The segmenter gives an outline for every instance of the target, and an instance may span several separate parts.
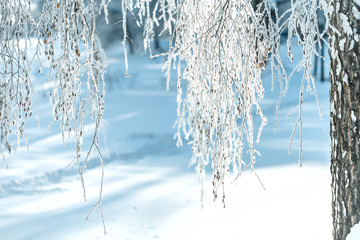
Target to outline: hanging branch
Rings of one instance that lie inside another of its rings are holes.
[[[106,67],[106,58],[101,48],[100,42],[96,36],[95,21],[98,8],[103,8],[106,14],[107,1],[102,1],[100,7],[95,0],[83,1],[85,0],[66,0],[58,1],[46,0],[37,26],[38,42],[41,48],[45,49],[44,53],[49,61],[51,70],[49,78],[55,84],[50,94],[50,98],[53,105],[53,120],[60,120],[60,125],[63,141],[65,145],[65,136],[74,137],[76,144],[76,155],[75,159],[78,166],[85,199],[86,201],[86,194],[83,175],[92,150],[95,147],[101,161],[102,173],[104,169],[103,159],[98,147],[98,136],[104,109],[105,87],[104,74],[103,72]],[[84,120],[89,116],[94,121],[93,140],[90,146],[88,153],[83,160],[81,155],[82,151],[84,125]],[[102,175],[101,186],[99,202],[94,207],[89,215],[98,206],[102,216],[101,200],[103,183],[103,173]]]
[[[0,2],[0,94],[0,129],[1,133],[0,142],[0,153],[5,164],[5,158],[4,151],[10,153],[14,147],[10,143],[9,138],[12,132],[16,134],[18,139],[17,143],[19,147],[21,141],[24,141],[26,145],[28,144],[24,128],[26,119],[32,116],[32,108],[33,104],[34,92],[30,77],[31,65],[28,57],[27,50],[30,45],[30,36],[29,38],[30,26],[34,21],[30,14],[30,0],[17,1],[6,0]]]
[[[184,0],[172,1],[158,0],[152,14],[149,10],[150,1],[139,0],[133,7],[130,1],[125,1],[129,11],[138,9],[138,23],[144,25],[144,49],[148,50],[154,35],[153,26],[163,19],[163,27],[173,36],[163,69],[167,76],[167,90],[169,85],[171,67],[177,67],[178,110],[177,108],[178,119],[175,124],[177,145],[182,145],[182,134],[192,145],[193,154],[189,165],[195,165],[203,189],[205,174],[205,166],[211,162],[213,173],[213,189],[214,199],[218,197],[219,186],[222,190],[222,201],[225,202],[225,185],[226,175],[232,170],[239,175],[246,169],[253,171],[258,153],[255,147],[254,138],[259,142],[262,130],[267,123],[259,102],[264,96],[264,89],[262,84],[261,75],[267,62],[271,64],[273,90],[276,77],[279,82],[280,94],[277,102],[275,118],[275,132],[276,129],[281,98],[287,92],[289,82],[294,72],[300,69],[304,69],[297,110],[299,110],[299,117],[291,137],[289,152],[297,128],[300,127],[300,140],[299,161],[301,165],[302,151],[302,109],[304,89],[314,94],[317,100],[314,78],[311,74],[313,55],[317,54],[315,46],[324,41],[325,32],[319,32],[317,11],[324,9],[324,1],[310,0],[292,1],[292,7],[280,16],[275,2],[268,0],[261,1],[254,10],[249,0],[190,1]],[[303,50],[303,57],[288,77],[280,55],[280,43],[281,33],[288,31],[289,58],[293,62],[293,55],[291,51],[291,41],[295,36]],[[259,115],[261,122],[260,126],[254,126],[254,114]],[[184,97],[182,89],[183,84],[187,86],[187,91]],[[257,137],[253,132],[258,128]],[[244,156],[243,149],[249,154]]]

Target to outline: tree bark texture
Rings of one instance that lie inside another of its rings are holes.
[[[330,116],[331,155],[332,195],[333,235],[334,240],[345,240],[351,229],[355,224],[359,222],[360,214],[360,107],[360,48],[359,44],[360,32],[360,18],[359,14],[360,10],[359,1],[353,0],[328,0],[330,8],[330,26],[328,30],[330,47],[330,79],[331,83],[330,92],[331,111]]]

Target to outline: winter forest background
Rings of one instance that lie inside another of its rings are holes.
[[[40,40],[48,53],[38,55],[36,33],[30,33],[28,46],[20,37],[19,44],[27,48],[28,56],[37,56],[28,68],[31,80],[32,104],[37,110],[20,112],[30,116],[23,125],[8,128],[4,123],[1,131],[15,131],[26,134],[26,140],[19,140],[16,134],[9,135],[10,154],[7,145],[1,145],[3,160],[0,170],[0,239],[130,239],[275,239],[279,240],[332,239],[332,221],[330,158],[330,75],[329,47],[325,42],[316,45],[317,56],[311,59],[317,96],[313,94],[313,87],[302,92],[305,70],[294,71],[307,54],[296,37],[289,37],[285,30],[280,37],[278,56],[284,59],[279,69],[292,77],[280,104],[279,96],[283,94],[282,83],[274,81],[273,65],[268,61],[261,61],[259,54],[270,55],[266,46],[255,45],[266,52],[255,53],[261,72],[262,85],[264,97],[257,100],[261,109],[254,107],[253,111],[254,146],[248,145],[245,140],[242,146],[244,167],[240,175],[236,173],[237,166],[242,170],[242,164],[229,164],[230,170],[217,178],[210,163],[201,167],[202,149],[196,149],[196,134],[189,132],[195,139],[183,137],[179,140],[178,129],[182,132],[181,114],[179,102],[185,102],[189,111],[196,107],[187,102],[185,93],[190,83],[178,80],[179,67],[163,68],[168,60],[164,54],[169,51],[169,41],[174,38],[166,31],[162,32],[163,23],[155,24],[152,42],[147,42],[146,21],[139,26],[137,12],[127,13],[125,24],[122,0],[112,0],[108,6],[107,21],[102,10],[96,19],[97,49],[101,45],[103,49],[90,65],[92,78],[102,79],[94,64],[100,59],[106,66],[104,77],[106,95],[94,96],[101,91],[86,81],[88,70],[78,78],[85,83],[74,88],[88,87],[90,99],[97,99],[82,105],[76,102],[76,91],[73,96],[75,107],[82,106],[93,118],[78,119],[67,111],[53,106],[51,102],[67,103],[61,94],[53,90],[57,78],[76,78],[74,71],[54,73],[60,64],[73,64],[72,60],[59,59],[61,42],[52,46],[51,37]],[[31,13],[35,20],[42,14],[44,1],[32,0]],[[274,3],[280,15],[288,10],[292,2],[279,0]],[[317,27],[323,32],[326,24],[324,14],[319,11]],[[66,119],[77,122],[79,136],[70,134],[71,128]],[[104,107],[101,124],[97,125],[99,109],[87,108],[90,104]],[[360,230],[355,226],[347,239],[360,239]],[[86,171],[82,172],[82,162],[76,163],[76,156],[86,156]],[[301,129],[297,126],[300,117],[294,113],[299,106],[299,94],[301,94]],[[4,8],[9,1],[3,1],[1,25],[5,27]],[[265,122],[259,143],[255,139]],[[128,35],[124,51],[124,26]],[[41,24],[47,26],[50,20],[44,17]],[[154,0],[148,9],[159,7]],[[73,52],[79,56],[84,49],[77,49]],[[1,97],[9,93],[4,86]],[[94,130],[98,141],[94,146]],[[249,139],[248,128],[243,135]],[[3,40],[5,33],[3,28],[0,34]],[[241,120],[234,120],[235,124],[241,125]],[[95,151],[87,156],[89,148]],[[21,117],[14,120],[22,124]],[[86,189],[86,202],[82,190]],[[323,35],[324,40],[328,41],[328,35]],[[223,196],[222,185],[226,186]],[[252,1],[254,7],[259,1]],[[102,219],[106,228],[105,236]],[[170,46],[176,46],[175,40]],[[88,31],[91,37],[91,26]]]

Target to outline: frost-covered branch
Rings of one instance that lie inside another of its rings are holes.
[[[20,0],[16,1],[10,0],[5,0],[0,2],[0,126],[1,136],[0,153],[4,158],[4,150],[10,152],[13,147],[9,141],[9,136],[13,131],[17,136],[19,145],[22,139],[27,145],[27,141],[24,129],[25,119],[32,116],[32,110],[34,93],[30,77],[30,72],[31,68],[27,50],[30,45],[30,41],[29,34],[30,30],[29,25],[35,23],[30,14],[30,0]]]
[[[149,11],[150,1],[139,1],[133,6],[127,1],[130,10],[139,9],[139,23],[144,25],[145,49],[149,49],[153,34],[154,23],[161,19],[166,30],[173,35],[164,69],[169,81],[172,66],[177,67],[178,111],[178,119],[175,126],[178,130],[175,136],[178,146],[182,144],[182,135],[192,143],[193,154],[190,164],[195,165],[201,182],[205,179],[205,166],[211,162],[213,173],[214,198],[218,197],[219,188],[223,194],[226,175],[232,170],[238,174],[248,168],[253,169],[258,153],[254,144],[260,140],[262,129],[267,123],[267,119],[262,112],[259,101],[265,96],[261,76],[266,64],[269,63],[272,71],[273,89],[275,80],[279,81],[280,94],[276,109],[276,123],[278,116],[281,97],[286,94],[289,82],[294,72],[304,69],[299,98],[299,118],[291,138],[291,143],[297,127],[300,127],[300,138],[302,138],[302,121],[301,116],[304,88],[316,95],[314,78],[311,74],[313,56],[317,55],[316,48],[324,39],[325,32],[320,32],[318,26],[318,13],[325,5],[325,1],[309,0],[292,1],[291,9],[279,16],[276,1],[262,0],[254,10],[250,0],[235,1],[231,0],[212,1],[208,0],[196,1],[179,0],[175,1],[158,0],[152,14]],[[295,36],[303,50],[303,57],[290,75],[286,72],[280,56],[281,33],[288,32],[289,59],[293,60],[291,44]],[[259,126],[255,126],[254,115],[259,115],[261,122]],[[185,85],[187,89],[185,97],[182,90]],[[302,149],[302,140],[300,140],[300,160]],[[166,7],[159,11],[158,6]],[[249,155],[244,155],[243,150]],[[256,129],[258,133],[254,136]]]
[[[299,101],[297,109],[298,111],[298,119],[294,127],[289,147],[289,152],[291,152],[291,147],[295,133],[298,127],[300,128],[299,159],[300,167],[302,164],[302,126],[303,122],[302,117],[302,109],[305,84],[306,82],[306,90],[315,96],[318,106],[320,117],[321,119],[322,117],[321,109],[317,95],[314,76],[311,73],[314,60],[314,56],[320,56],[316,50],[316,46],[323,47],[323,42],[326,44],[325,37],[327,26],[325,26],[323,31],[320,31],[319,26],[319,12],[326,8],[326,2],[322,0],[318,1],[319,0],[299,0],[295,1],[291,1],[290,17],[284,22],[280,28],[283,29],[287,28],[288,34],[287,42],[288,50],[288,57],[292,62],[294,58],[292,51],[292,41],[295,37],[298,43],[298,45],[302,47],[302,58],[290,74],[285,88],[285,95],[289,85],[289,81],[294,73],[303,69],[304,73],[303,74],[299,96]],[[289,115],[293,113],[292,111]]]
[[[106,59],[96,34],[95,21],[99,9],[103,8],[106,14],[107,1],[102,1],[99,6],[96,0],[66,0],[58,1],[46,0],[37,25],[38,42],[41,46],[50,64],[51,72],[49,78],[53,81],[54,85],[50,95],[50,99],[53,105],[53,120],[60,120],[60,125],[64,142],[65,144],[65,134],[75,138],[76,146],[76,160],[79,168],[79,172],[84,192],[84,197],[86,200],[83,174],[90,154],[95,146],[98,149],[98,134],[104,109],[105,85],[103,72],[106,67]],[[81,158],[83,140],[84,122],[88,114],[95,121],[95,126],[93,132],[93,140],[90,146],[90,150],[84,159]],[[102,214],[101,201],[97,205]],[[102,159],[100,152],[98,150],[101,161]]]

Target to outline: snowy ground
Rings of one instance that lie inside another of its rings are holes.
[[[97,158],[90,161],[85,177],[88,201],[84,203],[81,185],[75,166],[65,169],[74,155],[72,141],[64,148],[57,123],[47,129],[50,118],[51,108],[46,97],[48,93],[39,83],[36,88],[40,121],[40,129],[35,121],[27,123],[27,132],[31,148],[20,147],[15,154],[7,157],[8,170],[2,165],[0,169],[0,239],[8,240],[17,239],[62,239],[130,239],[230,239],[261,240],[266,239],[289,240],[323,240],[331,239],[331,199],[329,161],[329,117],[328,82],[316,85],[324,116],[320,121],[315,98],[309,94],[305,95],[304,114],[304,134],[303,167],[298,166],[297,140],[294,144],[293,153],[288,155],[288,146],[295,118],[286,119],[288,113],[298,102],[299,80],[295,77],[287,95],[282,101],[277,134],[273,131],[276,102],[278,91],[270,92],[271,83],[269,70],[264,73],[264,84],[267,88],[262,107],[270,122],[264,130],[261,142],[256,146],[262,154],[257,163],[257,171],[266,189],[262,188],[255,175],[247,172],[236,183],[229,185],[225,210],[220,202],[212,202],[211,176],[208,176],[205,207],[201,209],[200,198],[200,188],[193,168],[187,168],[192,151],[189,146],[177,148],[172,138],[175,131],[172,127],[176,117],[176,94],[175,90],[165,91],[165,80],[161,72],[161,60],[149,60],[146,56],[134,55],[129,57],[129,62],[131,78],[123,78],[123,65],[121,51],[113,50],[109,55],[108,87],[103,130],[105,138],[102,148],[105,156],[105,177],[103,197],[103,207],[107,231],[104,237],[100,216],[97,210],[86,224],[85,218],[97,200],[101,173]],[[36,76],[41,79],[46,76]]]

